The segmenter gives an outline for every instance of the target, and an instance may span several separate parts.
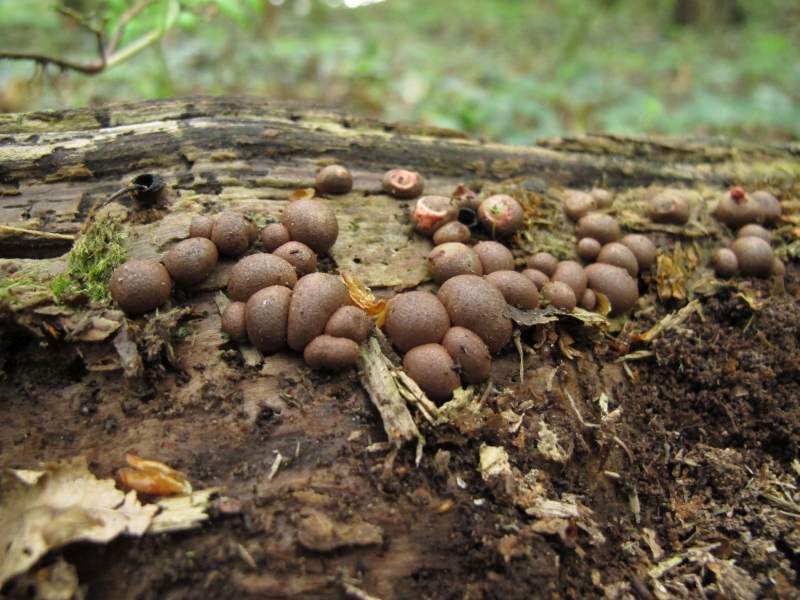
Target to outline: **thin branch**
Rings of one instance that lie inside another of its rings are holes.
[[[113,54],[116,50],[123,37],[126,26],[148,6],[152,4],[153,0],[141,0],[127,11],[121,15],[114,32],[107,47],[108,54]]]

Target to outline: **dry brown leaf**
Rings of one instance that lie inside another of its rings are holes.
[[[366,312],[375,322],[377,327],[382,327],[385,321],[386,316],[387,304],[384,299],[378,299],[374,296],[369,288],[349,273],[343,271],[341,275],[344,282],[347,287],[349,295],[355,304]]]

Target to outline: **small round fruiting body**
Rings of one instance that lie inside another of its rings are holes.
[[[352,303],[346,287],[340,277],[324,273],[312,273],[300,278],[295,285],[289,309],[287,329],[287,341],[290,348],[296,351],[302,351],[311,340],[322,334],[329,319],[342,306]]]
[[[576,190],[568,190],[564,195],[564,211],[568,218],[573,221],[577,221],[588,213],[597,209],[597,204],[595,198],[589,193]]]
[[[290,237],[288,229],[282,223],[270,223],[264,227],[260,235],[261,241],[264,251],[271,252],[290,241]]]
[[[216,245],[209,239],[202,237],[197,237],[184,240],[176,244],[164,255],[163,262],[174,281],[180,286],[192,286],[206,279],[218,262],[219,254]]]
[[[650,201],[648,212],[649,218],[656,223],[660,223],[678,225],[684,225],[688,222],[690,210],[689,204],[685,197],[679,192],[675,190],[666,190],[653,196]]]
[[[522,227],[524,218],[522,207],[513,197],[503,194],[497,194],[488,197],[481,202],[478,208],[478,218],[485,230],[495,237],[503,237],[510,236]]]
[[[342,306],[334,312],[325,326],[324,333],[330,336],[342,338],[347,338],[360,344],[366,340],[372,327],[372,322],[363,309],[354,306]]]
[[[760,225],[756,224],[747,224],[740,228],[737,233],[737,238],[752,236],[760,238],[769,243],[771,239],[771,235],[769,231]]]
[[[338,224],[335,213],[328,203],[314,199],[302,199],[291,202],[285,207],[281,221],[288,231],[291,239],[305,244],[317,253],[326,254],[334,244],[338,236]]]
[[[237,263],[231,270],[227,288],[229,296],[232,300],[246,302],[254,293],[263,288],[278,285],[291,288],[297,283],[297,277],[294,267],[281,257],[265,253],[255,253],[242,258]]]
[[[246,304],[243,302],[230,302],[223,312],[221,318],[221,330],[228,335],[230,339],[239,342],[247,340],[246,319]]]
[[[565,283],[560,281],[554,281],[545,285],[542,290],[543,297],[547,300],[548,303],[556,308],[566,311],[570,311],[574,309],[576,305],[576,298],[573,289]]]
[[[714,270],[717,277],[726,278],[726,279],[732,277],[738,273],[738,260],[735,253],[730,248],[721,248],[715,251],[712,260]]]
[[[772,273],[774,256],[769,243],[760,238],[750,236],[737,238],[731,245],[731,249],[734,253],[738,261],[739,270],[743,275],[761,277],[769,277]]]
[[[438,245],[446,243],[462,243],[466,244],[471,238],[471,233],[469,227],[458,221],[453,221],[440,226],[433,235],[433,244]]]
[[[595,309],[597,304],[597,297],[594,291],[588,288],[587,288],[581,298],[579,302],[579,306],[584,309],[591,311]]]
[[[575,261],[568,260],[559,262],[556,269],[551,278],[553,282],[559,281],[568,285],[572,288],[576,299],[581,297],[587,286],[587,278],[583,266]]]
[[[341,165],[336,164],[327,166],[320,170],[315,179],[315,187],[318,193],[336,195],[349,193],[352,189],[353,185],[353,179],[351,174],[347,168]]]
[[[728,191],[720,198],[714,211],[714,216],[721,221],[730,227],[734,228],[738,228],[750,223],[755,223],[762,220],[762,209],[758,202],[756,201],[741,188],[737,186]]]
[[[594,199],[597,205],[597,207],[602,209],[610,207],[613,203],[613,194],[609,191],[605,189],[601,188],[593,188],[590,192]]]
[[[266,353],[274,353],[286,347],[288,316],[293,291],[286,287],[278,285],[274,285],[258,290],[248,299],[245,305],[245,319],[247,336],[251,343],[260,351]]]
[[[109,291],[112,297],[122,310],[129,316],[139,315],[155,309],[164,304],[170,298],[172,283],[170,276],[166,268],[158,262],[146,260],[129,260],[118,267],[113,273],[109,282]]]
[[[774,257],[773,262],[772,275],[782,278],[785,276],[785,265],[778,257]]]
[[[524,309],[533,309],[538,305],[539,297],[538,290],[535,284],[529,279],[521,273],[511,270],[497,270],[485,276],[487,280],[497,287],[503,295],[507,303],[517,308]]]
[[[514,259],[510,250],[501,243],[493,241],[481,241],[472,248],[478,256],[482,266],[484,275],[497,271],[514,269]]]
[[[294,267],[298,277],[317,271],[317,257],[313,250],[303,243],[295,241],[290,241],[274,250],[272,254],[283,259]]]
[[[544,285],[550,281],[550,278],[542,272],[536,269],[526,269],[522,271],[522,275],[526,277],[534,283],[540,292]]]
[[[252,224],[245,217],[240,214],[232,212],[224,212],[216,216],[211,232],[211,240],[217,247],[221,255],[232,257],[237,257],[242,255],[251,246]]]
[[[210,239],[214,221],[212,217],[204,215],[193,216],[191,220],[189,231],[189,237],[193,238],[197,237]]]
[[[479,336],[468,329],[456,326],[449,329],[441,342],[459,369],[462,381],[466,384],[477,384],[487,380],[491,372],[491,356],[488,348]]]
[[[760,221],[766,224],[773,224],[779,220],[782,211],[780,201],[771,193],[764,190],[757,190],[751,196],[752,200],[756,202],[760,209]]]
[[[440,342],[450,326],[450,318],[444,305],[434,294],[424,291],[412,291],[396,295],[388,302],[385,323],[385,329],[389,338],[397,349],[402,353],[423,344]]]
[[[594,238],[602,244],[618,240],[621,234],[618,222],[612,217],[603,213],[594,212],[586,215],[578,221],[576,229],[576,235],[579,239],[586,237]]]
[[[537,252],[528,259],[527,264],[528,268],[537,270],[545,274],[547,276],[551,278],[556,269],[559,261],[551,254],[547,252]]]
[[[655,264],[657,252],[656,246],[647,236],[640,234],[628,234],[622,238],[621,243],[625,245],[632,252],[636,258],[639,272],[645,271],[649,269]]]
[[[615,266],[603,263],[595,263],[585,268],[589,286],[595,293],[602,293],[608,300],[611,306],[609,316],[617,316],[626,313],[632,309],[639,297],[637,281],[625,270]]]
[[[336,337],[324,334],[315,338],[305,347],[303,354],[306,364],[313,369],[340,370],[354,366],[359,356],[359,344],[349,338]]]
[[[462,243],[446,243],[433,248],[427,258],[427,265],[430,276],[439,286],[452,277],[463,274],[483,275],[483,269],[480,259],[474,250]]]
[[[459,387],[460,383],[455,364],[447,350],[441,344],[425,344],[412,349],[403,357],[403,366],[408,376],[412,378],[433,402],[443,402],[449,399],[455,389]]]
[[[422,194],[424,187],[424,179],[418,172],[402,169],[393,169],[386,172],[382,180],[382,187],[385,192],[397,198],[404,199],[410,199],[418,197]]]
[[[458,216],[458,209],[454,201],[448,197],[442,196],[431,195],[420,197],[415,203],[411,213],[411,218],[415,231],[420,234],[430,237],[441,227],[446,224],[451,222],[455,222]]]
[[[578,256],[583,260],[590,262],[595,260],[599,254],[602,247],[602,244],[594,238],[584,237],[579,240],[576,249]]]
[[[633,252],[624,244],[617,242],[611,242],[603,246],[597,258],[596,262],[614,265],[625,269],[632,277],[636,277],[638,273],[638,262]]]

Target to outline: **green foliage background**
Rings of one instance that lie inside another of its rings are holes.
[[[675,26],[672,20],[673,0],[387,0],[354,9],[337,0],[157,0],[127,27],[126,42],[164,25],[170,1],[179,4],[177,18],[158,43],[95,78],[50,69],[44,75],[31,64],[0,61],[0,110],[55,108],[191,94],[249,94],[275,99],[300,100],[393,120],[414,121],[463,130],[471,134],[512,143],[529,143],[542,136],[600,130],[616,132],[726,134],[759,141],[798,138],[800,125],[800,2],[783,0],[738,0],[746,18],[740,25],[721,22],[712,15],[691,26]],[[0,49],[39,52],[89,61],[96,56],[93,36],[54,11],[54,0],[0,0]],[[93,22],[110,32],[132,0],[69,0],[66,5],[93,17]]]

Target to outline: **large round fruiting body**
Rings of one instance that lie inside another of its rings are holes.
[[[194,285],[206,279],[217,264],[219,255],[216,245],[209,239],[202,237],[197,237],[184,240],[176,244],[164,255],[163,262],[171,277],[178,285],[185,286]]]
[[[578,303],[581,308],[591,311],[595,309],[597,304],[597,298],[595,292],[587,287]]]
[[[538,252],[528,258],[527,265],[530,269],[535,269],[550,277],[552,276],[556,269],[559,261],[551,254],[547,252]]]
[[[536,269],[526,269],[522,271],[522,275],[526,277],[534,283],[540,292],[542,288],[547,282],[549,284],[550,278],[542,272]]]
[[[449,329],[445,335],[441,343],[459,368],[462,381],[466,384],[477,384],[487,380],[491,372],[491,356],[488,348],[478,335],[468,329],[456,326]]]
[[[230,302],[223,312],[221,319],[221,330],[225,333],[234,341],[244,341],[247,339],[246,320],[246,304],[243,302]]]
[[[234,257],[241,256],[250,246],[252,242],[252,225],[245,217],[240,214],[232,212],[224,212],[216,216],[211,232],[211,240],[217,246],[219,253],[225,256]]]
[[[506,302],[501,292],[492,284],[481,277],[474,275],[465,274],[454,277],[445,282],[439,290],[437,295],[446,308],[452,324],[470,329],[482,339],[492,353],[498,353],[512,337],[512,321],[504,315]]]
[[[245,305],[245,318],[247,337],[256,348],[265,353],[274,353],[286,347],[288,315],[292,296],[292,292],[289,288],[278,285],[273,285],[259,290],[248,299]]]
[[[382,187],[385,192],[397,198],[406,199],[416,198],[422,194],[424,187],[424,179],[418,172],[402,169],[393,169],[386,172],[382,180]]]
[[[738,228],[750,223],[755,223],[762,220],[762,210],[760,204],[749,195],[740,187],[734,187],[728,192],[724,193],[718,202],[713,215],[719,220],[733,228]]]
[[[617,242],[612,242],[603,246],[597,258],[596,262],[614,265],[625,269],[632,277],[636,277],[638,273],[638,262],[633,252],[624,244]]]
[[[760,209],[760,221],[766,224],[774,224],[781,217],[781,206],[779,200],[770,192],[763,190],[759,190],[752,193],[751,199],[756,202]]]
[[[597,208],[597,204],[595,198],[590,194],[582,191],[572,190],[568,190],[564,195],[564,211],[568,218],[573,221],[578,221],[579,219]]]
[[[463,274],[483,275],[483,268],[480,259],[474,250],[462,243],[446,243],[433,248],[427,258],[428,272],[433,280],[440,285],[452,277]]]
[[[457,221],[452,221],[439,227],[433,235],[433,244],[438,245],[446,243],[462,243],[466,244],[471,238],[471,233],[469,227],[462,223]]]
[[[478,218],[485,230],[495,237],[510,236],[522,227],[524,219],[523,211],[519,202],[512,197],[504,194],[496,194],[483,200],[478,207]]]
[[[271,252],[290,241],[290,237],[288,229],[282,223],[270,223],[264,227],[260,235],[261,241],[263,248],[266,252]]]
[[[422,196],[416,202],[411,211],[411,217],[412,223],[416,232],[429,237],[433,236],[438,229],[444,225],[456,221],[458,214],[458,207],[451,198],[443,196]]]
[[[589,192],[595,200],[597,207],[602,209],[610,207],[613,203],[613,196],[611,192],[605,189],[601,188],[594,188]]]
[[[295,241],[289,241],[273,251],[273,255],[281,258],[293,266],[298,276],[302,276],[316,271],[317,267],[317,256],[311,248],[301,242]]]
[[[324,167],[317,175],[315,181],[315,187],[318,193],[335,195],[348,193],[352,190],[353,184],[353,179],[348,169],[341,165],[335,164]]]
[[[313,199],[302,199],[290,202],[285,208],[282,217],[282,223],[287,229],[292,240],[304,243],[319,254],[327,253],[334,244],[338,236],[338,223],[333,209],[324,201]]]
[[[616,316],[626,313],[631,310],[638,300],[638,286],[636,280],[630,276],[628,272],[621,268],[612,265],[601,263],[595,263],[586,267],[585,271],[587,275],[589,286],[595,293],[601,293],[608,299],[611,306],[610,316]]]
[[[622,238],[621,243],[630,249],[636,258],[639,272],[647,270],[655,264],[657,252],[655,244],[646,236],[639,234],[628,234]]]
[[[329,319],[341,306],[352,304],[345,283],[338,277],[330,274],[320,273],[311,273],[299,279],[295,286],[289,310],[287,334],[287,339],[289,347],[296,351],[302,351],[312,339],[322,334]]]
[[[263,288],[276,285],[292,288],[298,282],[294,267],[285,260],[272,254],[262,253],[255,253],[242,258],[237,263],[231,270],[227,288],[229,297],[236,301],[247,301],[254,293]]]
[[[325,326],[324,333],[330,336],[350,339],[360,344],[366,340],[372,327],[372,322],[363,309],[353,306],[342,306],[334,312]]]
[[[747,224],[738,230],[737,234],[737,238],[746,237],[757,237],[769,242],[771,239],[771,235],[769,231],[760,225],[756,224]]]
[[[659,223],[679,225],[683,225],[687,223],[689,218],[690,208],[686,198],[679,192],[675,190],[666,190],[657,194],[651,198],[648,211],[649,218],[654,222]]]
[[[450,326],[450,320],[447,310],[440,300],[432,293],[424,291],[412,291],[396,295],[388,302],[385,323],[385,329],[389,338],[401,353],[423,344],[440,342]]]
[[[602,244],[594,238],[585,237],[580,239],[575,250],[580,258],[588,262],[594,261],[599,254],[602,247]]]
[[[577,303],[575,294],[572,288],[564,282],[558,281],[554,281],[545,285],[542,290],[543,296],[549,304],[561,310],[570,311],[574,309]]]
[[[586,237],[594,238],[603,244],[618,240],[621,234],[619,225],[616,220],[612,217],[603,213],[589,213],[580,219],[577,224],[576,230],[576,234],[579,239]]]
[[[751,236],[738,238],[732,243],[731,248],[735,255],[738,261],[739,271],[744,275],[762,277],[769,277],[772,273],[774,255],[769,243],[760,238]]]
[[[730,248],[721,248],[715,251],[712,260],[714,271],[717,276],[726,279],[734,276],[738,271],[738,260],[735,253]]]
[[[356,364],[359,354],[359,344],[351,339],[326,335],[320,335],[312,340],[305,348],[303,354],[305,362],[313,369],[320,369],[339,370],[351,367]]]
[[[552,282],[560,281],[568,285],[573,289],[576,299],[581,297],[587,286],[587,278],[583,266],[575,261],[560,261],[551,278]]]
[[[158,262],[145,260],[130,260],[119,266],[113,273],[109,282],[109,290],[112,297],[126,314],[132,316],[146,313],[164,304],[170,298],[172,283],[170,276],[166,268]]]
[[[204,215],[198,215],[200,216],[195,216],[191,219],[189,231],[189,237],[193,238],[197,237],[210,239],[214,221],[212,217]]]
[[[406,372],[419,386],[433,402],[443,402],[449,399],[455,389],[459,387],[460,383],[455,364],[447,350],[441,344],[425,344],[412,349],[403,357],[403,367]]]
[[[530,279],[521,273],[511,270],[499,270],[486,275],[486,279],[500,290],[508,304],[521,309],[534,309],[538,304],[539,296],[537,287]]]
[[[475,245],[473,249],[480,259],[484,274],[488,274],[498,270],[514,270],[514,259],[510,250],[501,243],[493,241],[482,241]]]

